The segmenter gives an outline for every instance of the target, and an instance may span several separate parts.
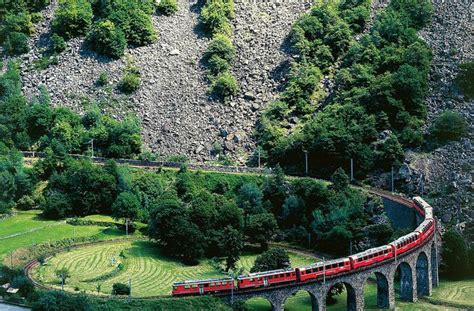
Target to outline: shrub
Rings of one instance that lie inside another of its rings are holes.
[[[86,40],[91,49],[95,51],[100,54],[106,55],[115,58],[119,58],[123,56],[126,45],[126,39],[124,34],[122,30],[116,27],[114,23],[108,20],[103,20],[105,21],[100,21],[94,24],[91,31],[88,35]]]
[[[438,116],[434,122],[431,128],[431,134],[440,141],[444,141],[457,140],[459,139],[467,134],[467,125],[463,117],[458,113],[450,111],[447,111]]]
[[[96,84],[99,86],[103,86],[107,84],[109,80],[108,74],[105,72],[101,72],[99,75],[98,80],[97,78]]]
[[[138,7],[134,7],[132,3],[129,6],[125,5],[113,11],[107,18],[114,23],[118,27],[122,29],[127,39],[128,43],[138,46],[142,46],[154,42],[156,39],[156,32],[153,26],[150,16]]]
[[[213,94],[223,99],[236,94],[237,93],[239,88],[236,80],[234,76],[229,72],[225,72],[221,74],[220,74],[213,83],[211,89],[212,94]]]
[[[251,269],[251,272],[257,272],[273,270],[279,269],[290,268],[290,259],[288,254],[286,250],[282,248],[276,247],[278,248],[273,248],[263,253],[256,258],[254,265]]]
[[[208,67],[209,71],[212,76],[216,76],[221,73],[228,71],[231,69],[231,65],[224,59],[217,55],[213,55],[208,61]]]
[[[51,38],[51,47],[52,51],[56,53],[60,53],[65,50],[67,46],[65,40],[60,36],[56,34],[53,34]]]
[[[460,70],[456,79],[458,85],[459,85],[465,96],[468,100],[474,98],[474,61],[470,61],[472,62],[467,62],[460,65],[459,68]]]
[[[129,295],[130,293],[130,288],[128,285],[121,283],[115,283],[113,284],[112,295]]]
[[[140,76],[132,73],[126,73],[123,77],[119,84],[119,87],[122,92],[129,94],[135,92],[139,88],[141,83],[140,78]]]
[[[66,39],[84,35],[87,33],[91,25],[93,14],[90,2],[86,0],[62,0],[59,7],[56,12],[52,25],[53,32],[58,34]]]
[[[221,34],[230,35],[232,30],[229,19],[233,17],[234,12],[232,0],[208,0],[208,1],[201,11],[201,20],[209,32],[213,35],[217,34]]]
[[[213,56],[216,55],[230,63],[232,63],[235,57],[236,50],[228,36],[222,35],[216,35],[211,42],[206,50],[205,54],[205,58],[209,59]]]
[[[29,36],[34,33],[34,26],[31,20],[31,16],[26,12],[15,14],[7,14],[1,22],[0,27],[0,42],[4,42],[8,38],[11,33],[16,32],[22,33]]]
[[[8,35],[8,36],[6,41],[4,42],[3,47],[6,53],[12,55],[20,55],[29,52],[28,37],[23,33],[17,32],[13,32]]]
[[[176,0],[161,0],[157,8],[163,14],[168,16],[172,15],[178,11],[178,5]]]

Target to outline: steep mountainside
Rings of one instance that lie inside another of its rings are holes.
[[[473,41],[474,37],[473,15],[474,5],[471,1],[433,1],[435,12],[431,25],[420,33],[433,50],[433,64],[430,76],[430,93],[427,99],[428,113],[427,127],[431,126],[434,119],[437,115],[446,110],[453,110],[463,114],[468,124],[471,137],[465,138],[458,142],[452,142],[429,153],[424,154],[407,152],[407,163],[402,168],[402,177],[409,181],[409,190],[418,191],[421,185],[420,180],[424,179],[424,191],[434,198],[433,202],[444,222],[461,222],[465,220],[474,218],[474,211],[472,207],[474,200],[473,192],[474,188],[472,177],[474,166],[472,135],[474,127],[474,108],[473,101],[465,101],[454,84],[454,80],[457,74],[459,64],[474,59]]]
[[[179,0],[180,11],[170,17],[155,15],[153,21],[159,36],[157,42],[148,46],[131,49],[127,51],[141,70],[143,83],[137,93],[129,96],[122,95],[116,88],[126,64],[125,58],[114,61],[98,55],[86,49],[82,38],[69,40],[67,50],[59,56],[58,64],[41,71],[34,69],[33,65],[41,56],[41,52],[51,38],[50,24],[57,4],[56,0],[43,14],[45,18],[38,26],[32,44],[33,50],[23,56],[23,74],[24,92],[29,98],[37,94],[39,84],[44,84],[50,92],[54,105],[65,105],[82,112],[86,97],[98,102],[103,109],[111,111],[118,117],[131,112],[143,120],[143,134],[145,142],[151,150],[165,156],[177,154],[182,154],[199,161],[209,159],[209,154],[216,142],[243,162],[246,154],[253,149],[250,136],[260,109],[277,94],[277,87],[284,75],[288,57],[284,50],[284,42],[292,24],[309,5],[302,2],[264,3],[242,2],[236,3],[236,14],[234,30],[238,58],[234,70],[241,84],[241,92],[227,104],[209,101],[207,93],[208,86],[201,60],[209,40],[199,26],[199,13],[195,3]],[[101,71],[109,74],[109,85],[101,88],[94,85]]]

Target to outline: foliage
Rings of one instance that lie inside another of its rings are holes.
[[[115,219],[122,219],[132,221],[139,219],[140,214],[141,210],[140,209],[141,207],[137,197],[133,193],[127,192],[121,192],[117,197],[115,201],[112,206],[112,214]]]
[[[67,47],[66,43],[63,38],[55,33],[51,36],[51,48],[54,53],[60,53],[66,49]]]
[[[93,14],[90,2],[86,0],[61,0],[59,7],[55,13],[55,16],[51,26],[54,32],[66,39],[86,35],[91,25]]]
[[[377,16],[370,32],[361,36],[359,42],[350,39],[365,26],[371,1],[342,1],[337,5],[330,3],[317,6],[297,20],[292,29],[290,39],[294,52],[298,55],[291,69],[287,85],[279,100],[270,104],[263,113],[257,126],[257,138],[259,146],[267,152],[270,166],[279,162],[288,172],[301,173],[304,168],[304,156],[302,150],[306,150],[312,174],[327,177],[339,167],[348,168],[348,164],[353,158],[356,177],[365,176],[368,172],[380,169],[385,170],[400,163],[403,159],[403,147],[418,146],[423,142],[422,123],[427,114],[424,99],[426,95],[428,74],[432,57],[430,49],[416,34],[416,30],[428,22],[433,8],[429,1],[400,0],[393,2]],[[335,74],[337,91],[323,102],[324,94],[320,86],[321,74]],[[338,69],[331,67],[335,60],[340,60],[343,65]],[[391,131],[392,135],[380,135],[387,130]]]
[[[98,77],[96,83],[99,86],[105,86],[109,81],[109,77],[107,73],[108,72],[101,72]]]
[[[334,173],[331,178],[331,180],[333,184],[332,186],[335,191],[342,191],[347,190],[350,183],[349,177],[347,175],[342,168],[338,168]]]
[[[119,83],[119,87],[122,92],[129,94],[134,92],[137,91],[140,86],[141,82],[140,77],[140,73],[139,68],[134,65],[132,60],[130,58],[127,63],[127,65],[124,71],[124,75],[122,79]]]
[[[278,248],[272,248],[266,251],[257,257],[253,266],[250,272],[255,273],[253,272],[271,271],[269,270],[285,269],[291,267],[290,259],[288,254],[286,250],[282,248],[276,247]]]
[[[442,266],[442,272],[447,276],[451,278],[461,278],[465,276],[469,266],[469,247],[462,235],[455,229],[449,229],[443,236],[443,248],[442,259],[443,257]]]
[[[10,55],[20,55],[26,53],[30,50],[28,43],[28,37],[24,33],[16,32],[11,32],[7,37],[3,44],[3,48],[6,53]]]
[[[244,238],[242,232],[236,229],[229,225],[222,231],[221,236],[219,243],[219,247],[222,251],[223,254],[226,258],[226,266],[225,270],[228,271],[231,269],[234,269],[237,262],[240,258],[241,251],[243,250],[244,244]]]
[[[37,311],[88,311],[92,310],[91,305],[90,298],[85,295],[72,295],[67,293],[63,291],[44,291],[39,295],[37,300],[32,304],[32,310]]]
[[[229,72],[220,73],[216,78],[214,82],[212,82],[211,89],[211,93],[215,95],[220,98],[224,99],[237,93],[239,88],[238,84],[234,76]]]
[[[158,5],[157,8],[161,13],[165,15],[170,16],[177,12],[179,8],[178,9],[178,4],[176,0],[161,0]]]
[[[229,36],[231,33],[231,28],[230,21],[234,16],[234,4],[233,0],[207,0],[201,10],[201,20],[206,28],[212,35],[221,34]]]
[[[70,278],[71,276],[69,270],[67,268],[63,267],[55,271],[56,276],[60,279],[61,283],[64,284],[66,283],[66,279]]]
[[[260,244],[262,249],[266,249],[268,246],[268,242],[272,240],[278,229],[278,225],[274,215],[270,213],[263,213],[261,214],[249,215],[246,220],[245,230],[250,242],[256,243]]]
[[[459,65],[459,72],[456,78],[456,81],[458,85],[459,85],[467,100],[474,98],[474,61],[470,61]]]
[[[121,283],[115,283],[113,284],[112,295],[129,295],[131,290],[129,286],[125,284]]]
[[[101,54],[109,56],[113,58],[119,58],[123,56],[126,45],[127,44],[125,36],[122,30],[116,27],[114,23],[109,20],[104,20],[95,23],[92,27],[92,29],[89,33],[86,39],[91,49]]]
[[[458,140],[464,136],[468,133],[468,127],[465,120],[462,115],[456,112],[450,111],[446,111],[439,115],[435,120],[430,130],[430,134],[437,139],[442,142],[454,140]]]

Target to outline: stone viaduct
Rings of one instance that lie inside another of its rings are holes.
[[[377,307],[384,309],[395,309],[395,282],[397,269],[400,283],[400,299],[405,301],[416,302],[418,297],[431,295],[432,287],[438,286],[439,235],[436,231],[430,240],[426,240],[424,244],[398,257],[361,271],[350,272],[345,274],[340,274],[333,278],[328,278],[314,282],[287,285],[283,287],[276,287],[264,288],[247,292],[236,292],[232,295],[222,297],[229,304],[257,297],[264,298],[269,301],[274,311],[283,311],[286,300],[299,291],[306,291],[311,297],[313,311],[319,311],[326,310],[326,296],[333,286],[337,284],[343,284],[347,293],[347,310],[364,310],[364,288],[370,278],[375,279],[377,287]],[[415,225],[420,222],[412,211],[412,216],[407,212],[408,208],[402,204],[384,198],[384,205],[387,213],[394,218],[398,215],[395,210],[399,210],[398,216],[403,217],[407,223],[401,223],[400,227]]]

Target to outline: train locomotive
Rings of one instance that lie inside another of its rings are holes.
[[[315,281],[356,270],[365,269],[382,262],[393,259],[401,255],[422,244],[434,234],[436,225],[436,220],[433,216],[433,208],[420,197],[414,197],[412,207],[416,212],[425,218],[414,231],[386,245],[370,249],[347,257],[316,263],[303,267],[275,270],[249,274],[238,276],[236,285],[232,278],[202,280],[178,282],[173,284],[172,296],[198,295],[224,293],[234,290],[243,290],[289,284]]]

